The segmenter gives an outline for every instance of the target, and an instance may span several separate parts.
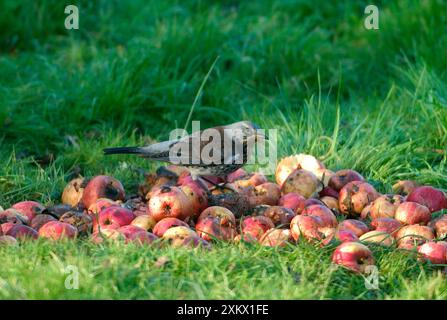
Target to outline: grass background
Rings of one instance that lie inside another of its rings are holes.
[[[207,73],[216,61],[190,119],[202,121],[202,126],[211,126],[250,118],[264,127],[279,129],[278,157],[302,151],[320,157],[330,169],[353,168],[362,173],[382,192],[390,192],[392,183],[399,179],[412,179],[447,190],[447,87],[446,83],[447,57],[447,3],[441,0],[421,1],[403,0],[374,2],[380,9],[380,30],[366,30],[363,26],[365,1],[321,2],[309,0],[261,1],[59,1],[53,0],[25,1],[3,0],[0,5],[0,203],[4,208],[23,199],[34,199],[47,204],[58,203],[63,185],[74,175],[110,174],[122,180],[129,194],[143,178],[139,169],[152,170],[155,164],[128,157],[103,157],[101,149],[107,146],[143,144],[167,138],[170,129],[185,126],[192,104]],[[381,278],[379,290],[366,290],[363,278],[329,266],[332,248],[318,250],[304,243],[285,249],[275,249],[219,244],[210,252],[116,246],[66,243],[50,244],[40,240],[17,248],[1,247],[0,298],[173,298],[374,299],[447,298],[447,286],[442,269],[420,265],[412,256],[373,247]],[[64,7],[69,4],[77,4],[80,11],[80,30],[64,30]],[[64,268],[71,263],[80,269],[80,290],[66,290]],[[155,262],[161,257],[167,257],[170,262],[158,268]]]

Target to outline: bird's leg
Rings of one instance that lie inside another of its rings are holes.
[[[212,190],[218,189],[223,192],[225,191],[223,190],[228,190],[232,192],[236,192],[235,191],[234,189],[227,186],[227,182],[226,182],[219,184],[212,181],[202,176],[201,179],[202,179],[209,183],[213,186]]]

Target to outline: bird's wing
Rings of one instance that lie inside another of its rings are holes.
[[[147,158],[154,160],[168,162],[170,162],[169,155],[170,157],[170,151],[173,146],[179,142],[179,140],[168,140],[170,141],[165,141],[140,148],[141,154],[142,157]]]

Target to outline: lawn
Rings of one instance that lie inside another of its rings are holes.
[[[5,208],[20,200],[33,199],[48,205],[59,202],[63,186],[75,175],[111,174],[122,181],[128,193],[135,193],[143,171],[155,170],[157,164],[132,157],[103,157],[102,147],[143,144],[167,138],[171,129],[191,126],[188,120],[200,120],[203,127],[250,119],[265,128],[278,128],[278,157],[301,152],[316,155],[332,170],[352,168],[360,172],[382,193],[390,192],[392,184],[400,179],[412,179],[447,191],[447,46],[447,3],[442,0],[420,1],[407,0],[375,1],[380,11],[380,30],[366,30],[363,26],[365,1],[315,1],[311,0],[257,1],[113,1],[3,0],[0,7],[0,205]],[[320,249],[303,242],[280,250],[245,244],[235,245],[219,243],[210,251],[95,244],[82,240],[72,243],[50,243],[40,240],[15,247],[0,246],[0,298],[17,299],[250,299],[447,299],[447,284],[443,268],[420,264],[413,255],[372,246],[380,276],[378,290],[367,290],[363,277],[330,265],[332,247]],[[64,9],[67,4],[77,4],[80,12],[80,30],[66,30]],[[67,265],[79,269],[79,289],[66,289]]]

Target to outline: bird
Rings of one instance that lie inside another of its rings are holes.
[[[206,176],[216,176],[225,179],[227,175],[244,166],[249,158],[252,148],[257,141],[269,140],[259,126],[250,121],[240,121],[231,124],[210,128],[195,132],[182,138],[165,141],[141,147],[115,147],[102,149],[105,155],[122,154],[135,154],[150,160],[165,162],[184,167],[189,171],[193,180],[201,178],[214,185]]]

